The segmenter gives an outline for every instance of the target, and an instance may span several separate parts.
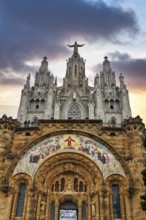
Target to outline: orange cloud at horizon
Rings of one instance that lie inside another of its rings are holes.
[[[132,117],[134,117],[138,115],[143,119],[143,122],[146,126],[146,92],[134,93],[136,92],[130,92],[129,94],[130,100],[130,104],[132,113]]]

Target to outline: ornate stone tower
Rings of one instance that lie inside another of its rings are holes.
[[[59,87],[57,85],[57,77],[54,81],[54,77],[48,69],[48,64],[47,59],[45,56],[42,62],[39,70],[36,74],[34,86],[30,88],[30,73],[27,77],[27,81],[22,92],[21,100],[20,105],[18,112],[18,119],[21,123],[30,124],[35,124],[35,121],[39,119],[101,119],[106,124],[111,124],[114,126],[120,125],[123,120],[131,117],[131,112],[128,93],[126,86],[124,82],[124,78],[121,73],[119,78],[120,82],[120,87],[117,87],[116,84],[115,74],[112,70],[110,64],[106,56],[103,65],[103,69],[101,73],[96,75],[94,82],[94,87],[88,86],[88,78],[86,78],[85,67],[85,60],[81,58],[78,51],[78,47],[84,46],[84,44],[81,45],[76,43],[68,46],[73,48],[73,52],[72,56],[68,59],[65,78],[63,80],[63,85]]]
[[[53,110],[52,108],[54,100],[54,93],[56,90],[56,83],[54,79],[54,77],[48,69],[48,64],[47,59],[48,58],[44,57],[39,70],[36,74],[35,78],[35,82],[33,87],[30,87],[30,74],[28,74],[26,83],[22,92],[20,104],[18,112],[18,120],[22,123],[27,121],[29,123],[34,123],[38,119],[50,119],[53,114]]]

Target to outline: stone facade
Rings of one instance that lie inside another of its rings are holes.
[[[28,75],[26,83],[22,91],[21,100],[18,112],[18,121],[4,115],[0,120],[0,220],[113,220],[145,220],[145,213],[141,210],[140,203],[140,197],[145,191],[143,184],[141,172],[146,164],[146,153],[143,144],[143,139],[145,135],[145,127],[140,117],[132,118],[131,113],[127,89],[122,75],[120,75],[120,87],[116,87],[115,74],[111,69],[109,61],[106,56],[103,65],[103,70],[100,75],[96,74],[94,87],[88,86],[88,80],[85,75],[85,61],[80,56],[78,52],[78,48],[83,46],[76,43],[73,45],[67,45],[74,48],[72,57],[68,59],[66,75],[63,82],[63,86],[57,87],[57,79],[55,79],[48,69],[48,63],[46,57],[43,60],[40,69],[36,74],[34,87],[30,87],[30,75]]]
[[[78,52],[78,47],[84,46],[76,43],[76,41],[74,45],[67,45],[74,48],[73,54],[67,61],[66,75],[63,81],[63,86],[57,86],[57,78],[54,78],[53,74],[48,69],[48,62],[45,56],[42,62],[41,66],[38,72],[36,72],[35,82],[33,87],[30,86],[30,73],[27,77],[27,80],[22,91],[21,100],[18,113],[18,120],[22,123],[34,123],[35,120],[42,119],[69,119],[67,118],[76,119],[102,119],[104,123],[110,123],[120,125],[123,120],[131,117],[131,110],[130,108],[128,91],[124,82],[124,78],[122,74],[120,74],[119,79],[120,83],[120,87],[117,87],[116,83],[115,72],[112,71],[110,64],[107,57],[104,58],[103,69],[100,74],[96,74],[94,82],[94,87],[88,86],[88,78],[86,78],[85,69],[85,60],[81,58]]]
[[[125,120],[120,128],[114,127],[105,127],[101,120],[40,120],[38,126],[28,127],[21,127],[17,120],[13,120],[12,118],[8,118],[4,115],[0,120],[0,220],[32,220],[49,219],[58,220],[60,211],[69,208],[77,211],[78,215],[78,220],[91,220],[95,219],[100,220],[111,220],[116,219],[127,220],[145,220],[145,214],[140,207],[140,196],[144,191],[143,183],[141,173],[143,169],[146,158],[142,140],[144,133],[144,125],[140,117],[132,118]],[[120,217],[117,218],[114,209],[112,191],[112,186],[119,186]],[[17,215],[20,186],[26,184],[24,202],[21,216]],[[52,206],[54,212],[52,215]],[[84,204],[86,204],[86,209],[85,209]]]

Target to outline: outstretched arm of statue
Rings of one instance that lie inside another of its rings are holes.
[[[66,45],[69,47],[74,47],[74,45]]]
[[[81,47],[85,45],[86,44],[79,44],[76,46]]]

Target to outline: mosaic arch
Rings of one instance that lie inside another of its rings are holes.
[[[81,151],[91,157],[92,160],[96,163],[100,170],[102,174],[104,179],[113,174],[118,174],[124,176],[125,176],[124,170],[123,169],[121,165],[115,157],[109,150],[106,146],[99,142],[87,137],[73,134],[62,134],[64,135],[59,135],[51,137],[48,138],[34,145],[20,160],[16,166],[13,175],[18,174],[22,172],[28,174],[33,178],[35,174],[39,167],[47,157],[52,155],[53,153],[68,149],[76,150]]]

